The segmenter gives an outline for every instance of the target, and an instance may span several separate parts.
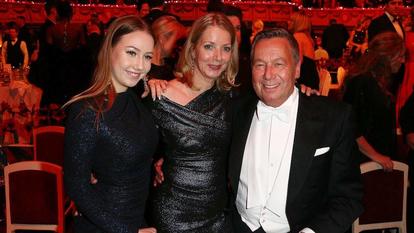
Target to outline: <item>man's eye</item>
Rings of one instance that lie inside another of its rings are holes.
[[[260,63],[256,64],[253,66],[257,69],[260,69],[264,67],[264,64]]]

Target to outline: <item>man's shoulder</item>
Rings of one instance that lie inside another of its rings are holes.
[[[344,113],[348,111],[351,111],[352,107],[347,103],[335,100],[325,96],[316,96],[318,95],[307,96],[303,94],[299,94],[301,95],[301,104],[305,104],[309,105],[310,109],[316,112],[318,112],[322,114],[329,113],[334,113],[340,114]],[[301,106],[300,104],[299,107]]]
[[[386,14],[385,13],[378,16],[379,17],[374,18],[370,24],[370,26],[373,25],[377,24],[384,21],[388,20],[388,18]]]
[[[247,106],[252,104],[256,104],[258,100],[258,97],[253,93],[248,92],[241,95],[231,98],[231,102],[234,107],[236,108],[240,108],[244,106]]]

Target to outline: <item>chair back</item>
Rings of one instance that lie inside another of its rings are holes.
[[[43,127],[35,128],[33,131],[34,156],[34,160],[39,161],[43,161],[48,162],[59,165],[59,166],[63,166],[64,146],[64,126],[41,126]]]
[[[6,166],[4,170],[6,198],[6,222],[7,233],[11,233],[17,230],[43,230],[59,232],[64,232],[64,215],[63,192],[63,175],[61,167],[50,163],[38,161],[25,161],[16,163]]]
[[[391,172],[385,172],[379,164],[371,161],[360,165],[364,188],[364,198],[363,196],[364,211],[362,215],[353,223],[352,230],[353,233],[369,230],[393,228],[398,228],[400,233],[406,233],[406,207],[408,180],[408,166],[404,163],[393,161],[394,165],[394,170]]]

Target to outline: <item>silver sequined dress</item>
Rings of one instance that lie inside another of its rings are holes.
[[[184,107],[164,97],[154,103],[152,111],[155,121],[158,125],[162,135],[162,139],[166,146],[163,169],[165,179],[163,183],[155,192],[152,203],[152,218],[159,233],[223,233],[230,232],[229,225],[225,217],[224,212],[227,200],[226,181],[226,175],[227,157],[230,138],[230,124],[227,120],[227,112],[228,100],[226,95],[213,88],[198,96]]]

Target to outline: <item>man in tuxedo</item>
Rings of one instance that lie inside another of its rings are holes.
[[[329,100],[325,97],[315,96],[308,97],[301,94],[295,86],[295,81],[300,75],[300,59],[298,45],[293,36],[283,29],[274,29],[260,32],[254,40],[251,53],[253,85],[256,95],[246,96],[234,102],[232,143],[229,160],[229,173],[231,196],[233,225],[236,233],[265,232],[269,233],[296,232],[339,233],[347,231],[352,223],[362,212],[362,186],[359,167],[356,157],[356,147],[351,116],[351,106]]]
[[[383,32],[390,31],[398,33],[404,39],[404,31],[400,21],[401,21],[401,14],[403,11],[403,0],[389,0],[384,9],[384,13],[378,17],[372,20],[368,28],[368,40],[370,41],[378,34]]]

